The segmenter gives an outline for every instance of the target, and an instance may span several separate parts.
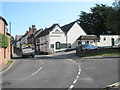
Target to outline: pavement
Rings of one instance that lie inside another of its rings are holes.
[[[111,58],[120,58],[120,55],[113,55],[109,56],[92,56],[84,57],[80,57],[78,58],[87,59],[98,59]]]

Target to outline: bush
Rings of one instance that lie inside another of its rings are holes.
[[[6,35],[2,34],[0,34],[0,47],[5,48],[9,47],[8,46],[8,37]]]

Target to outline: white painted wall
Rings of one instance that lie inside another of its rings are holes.
[[[65,50],[63,49],[56,49],[56,47],[55,43],[58,42],[62,43],[66,43],[66,37],[64,33],[59,26],[57,26],[50,32],[49,37],[49,44],[50,52],[54,52],[62,50]],[[51,48],[51,44],[54,44],[54,49]],[[54,31],[59,30],[59,32],[57,33]]]
[[[112,46],[112,40],[110,39],[114,38],[114,40],[115,46],[120,44],[120,35],[100,35],[100,42],[97,43],[97,46]],[[106,40],[103,39],[106,38]]]
[[[71,43],[72,47],[71,45],[71,48],[76,48],[77,44],[76,40],[82,35],[87,35],[85,31],[81,28],[79,24],[76,22],[73,26],[68,32],[67,34],[68,38],[68,43]]]

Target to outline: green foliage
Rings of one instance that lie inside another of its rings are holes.
[[[91,12],[89,13],[87,13],[83,11],[82,11],[80,16],[79,14],[80,19],[79,17],[80,24],[85,31],[89,34],[94,34],[98,36],[102,34],[119,34],[118,28],[120,28],[120,17],[119,19],[120,13],[120,9],[118,9],[116,10],[115,8],[107,6],[102,4],[100,5],[96,4],[96,6],[91,8],[90,9]],[[118,8],[118,5],[117,6]]]
[[[113,3],[114,7],[110,10],[109,9],[109,13],[106,20],[106,24],[107,28],[111,30],[113,32],[117,34],[120,34],[120,30],[119,32],[120,26],[120,1],[117,1]]]
[[[9,60],[8,63],[8,64],[12,64],[13,62],[13,60]]]
[[[8,46],[8,37],[6,35],[2,34],[0,34],[0,47],[5,48],[9,47]]]

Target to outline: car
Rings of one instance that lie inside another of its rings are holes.
[[[91,50],[98,49],[98,47],[91,44],[81,44],[80,46],[82,50]]]

